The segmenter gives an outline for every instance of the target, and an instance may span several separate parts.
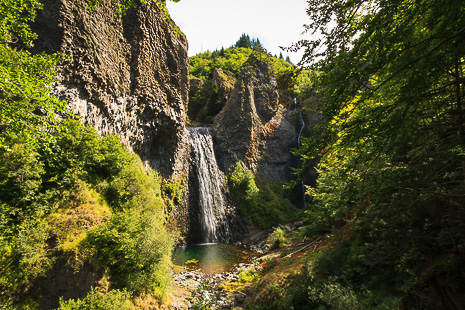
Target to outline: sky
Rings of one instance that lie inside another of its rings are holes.
[[[305,38],[302,34],[305,24],[309,22],[306,12],[307,4],[305,0],[182,0],[177,3],[167,0],[167,6],[173,20],[187,37],[189,45],[189,57],[208,50],[212,51],[234,45],[241,35],[246,32],[250,37],[258,38],[267,51],[274,55],[278,55],[281,51],[284,57],[289,56],[294,65],[300,61],[303,51],[296,53],[288,53],[280,49],[279,46],[289,47],[293,43]]]

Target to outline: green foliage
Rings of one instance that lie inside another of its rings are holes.
[[[167,206],[167,213],[170,213],[173,209],[175,205],[179,206],[183,206],[184,195],[185,177],[181,177],[171,180],[173,181],[162,180],[161,187],[161,192]]]
[[[301,149],[305,168],[315,157],[321,157],[317,187],[310,191],[314,202],[307,212],[307,221],[314,231],[331,231],[333,246],[340,250],[323,254],[316,271],[324,274],[333,266],[323,264],[324,256],[329,258],[340,257],[338,273],[333,275],[344,278],[358,292],[363,282],[372,290],[395,295],[400,289],[404,296],[410,291],[421,291],[429,281],[434,281],[458,269],[455,259],[460,259],[465,244],[464,223],[465,137],[463,113],[464,89],[464,9],[453,1],[429,4],[424,1],[353,1],[335,5],[332,1],[310,0],[308,12],[312,20],[307,30],[324,33],[320,40],[300,42],[307,50],[303,62],[317,60],[312,67],[321,73],[315,87],[324,102],[319,113],[327,124],[318,129],[314,137],[305,140]],[[441,268],[434,264],[429,270],[422,269],[437,260],[441,261]],[[414,301],[427,303],[442,297],[435,295],[429,299]],[[330,31],[324,30],[330,23],[336,26]],[[334,256],[338,251],[344,255]]]
[[[228,184],[233,190],[237,192],[241,192],[245,194],[244,198],[249,201],[253,201],[257,199],[259,190],[256,185],[254,176],[252,171],[243,166],[242,162],[237,162],[234,170],[228,178]]]
[[[169,262],[173,238],[164,229],[164,205],[161,195],[160,177],[152,170],[144,169],[139,158],[130,152],[113,136],[100,138],[93,129],[74,120],[64,120],[56,130],[49,133],[51,142],[33,148],[19,140],[10,142],[11,150],[0,152],[0,231],[0,271],[0,287],[3,293],[0,301],[32,293],[27,291],[41,280],[57,260],[65,258],[76,270],[91,258],[109,271],[111,279],[118,287],[136,293],[151,291],[162,297],[169,283]]]
[[[113,179],[108,185],[105,195],[111,207],[115,210],[122,210],[134,208],[143,209],[154,209],[161,213],[163,206],[163,200],[161,199],[160,182],[161,181],[157,173],[152,170],[148,170],[143,167],[139,160],[133,162],[122,169],[118,176]]]
[[[243,33],[236,43],[234,47],[250,48],[251,49],[253,45],[249,35]]]
[[[288,76],[291,71],[296,73],[294,66],[283,59],[272,57],[261,45],[258,39],[250,39],[250,36],[243,34],[234,47],[218,50],[211,52],[209,51],[190,57],[190,77],[200,78],[204,83],[189,99],[189,104],[188,113],[191,118],[195,118],[200,110],[207,104],[211,110],[205,119],[196,119],[197,121],[206,122],[211,122],[216,114],[220,112],[226,102],[218,96],[218,89],[213,85],[212,80],[214,69],[221,69],[224,79],[232,86],[237,78],[243,66],[254,66],[257,61],[266,61],[276,75]],[[294,84],[289,89],[293,91]]]
[[[56,81],[56,74],[54,67],[62,58],[57,56],[49,55],[36,55],[32,56],[29,52],[17,50],[0,43],[0,147],[5,150],[11,148],[8,142],[18,137],[21,139],[26,139],[29,144],[35,143],[39,138],[47,141],[48,137],[49,128],[53,127],[56,111],[64,111],[64,103],[60,102],[54,97],[49,94],[51,84]]]
[[[238,280],[239,283],[249,283],[255,281],[258,277],[258,275],[254,268],[250,268],[248,269],[240,269],[238,275],[239,279]]]
[[[277,249],[284,245],[285,245],[286,240],[285,235],[285,231],[279,227],[278,226],[268,237],[266,243],[269,244],[270,244],[270,249]]]
[[[129,293],[125,291],[116,290],[112,290],[104,294],[92,289],[84,298],[75,300],[71,299],[65,301],[61,299],[60,302],[60,306],[57,310],[127,310],[134,309],[131,301],[131,297]]]
[[[257,207],[258,201],[258,196],[259,190],[256,185],[254,176],[252,171],[243,166],[241,162],[237,162],[236,165],[235,170],[228,176],[227,180],[232,194],[236,201],[239,205],[239,210],[241,214],[245,219],[248,224],[252,224],[254,211]]]
[[[390,310],[399,309],[400,298],[381,296],[377,296],[372,292],[365,289],[361,292],[357,293],[352,287],[341,279],[336,277],[322,278],[316,275],[313,267],[309,263],[302,268],[299,275],[294,279],[286,290],[279,295],[282,297],[272,300],[265,309],[298,309],[307,310],[318,309],[327,310],[338,309],[342,310],[347,309],[361,309]]]
[[[35,18],[37,10],[42,9],[42,4],[36,0],[21,1],[7,0],[0,0],[0,134],[0,148],[6,150],[12,146],[7,142],[19,137],[30,145],[36,142],[40,136],[42,140],[47,140],[49,128],[53,127],[55,112],[64,110],[64,104],[49,94],[51,84],[56,81],[56,74],[54,67],[64,58],[57,55],[31,55],[29,52],[12,48],[10,44],[20,41],[30,48],[36,36],[30,29],[30,24]]]
[[[29,26],[36,16],[36,11],[43,8],[43,5],[37,0],[22,1],[6,0],[2,0],[0,3],[0,44],[12,43],[20,39],[24,41],[28,46],[32,46],[32,41],[36,38],[36,34],[32,33]]]
[[[214,116],[218,114],[222,109],[224,107],[225,103],[220,97],[218,93],[218,85],[211,83],[207,83],[206,85],[199,87],[195,94],[189,99],[188,110],[189,116],[194,119],[194,118],[198,121],[206,123],[213,123]],[[202,108],[207,105],[209,109],[207,113],[201,117],[198,116],[198,114]],[[225,78],[228,79],[228,77]]]
[[[299,74],[295,83],[295,88],[294,90],[296,95],[300,97],[301,101],[305,101],[305,99],[310,97],[313,93],[314,86],[316,81],[317,81],[319,75],[318,72],[310,70],[306,69],[308,70],[301,70]]]
[[[249,49],[253,49],[257,47],[262,47],[262,46],[259,39],[257,38],[253,38],[251,39],[249,35],[244,33],[243,33],[234,46],[235,47],[240,47]]]
[[[242,66],[252,52],[251,49],[240,47],[234,47],[212,52],[208,51],[192,56],[189,63],[190,67],[189,73],[190,75],[201,79],[205,81],[211,80],[213,73],[213,69],[217,68],[222,70],[226,75],[236,78],[239,74]]]
[[[228,184],[231,190],[232,195],[238,204],[240,213],[244,218],[247,224],[254,224],[263,229],[269,228],[277,225],[295,220],[297,217],[297,213],[296,209],[285,196],[283,184],[278,182],[273,184],[266,180],[256,180],[251,170],[248,169],[238,162],[235,168],[228,177]]]
[[[112,216],[111,220],[92,229],[87,235],[84,246],[93,248],[94,253],[93,257],[99,265],[108,269],[112,280],[116,288],[125,288],[132,292],[139,293],[156,291],[159,295],[166,291],[170,281],[169,273],[170,267],[170,255],[173,244],[173,238],[165,231],[157,210],[146,210],[130,209],[125,211],[116,213]]]

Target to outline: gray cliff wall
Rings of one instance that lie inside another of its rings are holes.
[[[252,59],[253,65],[243,67],[228,101],[223,109],[215,118],[213,128],[217,152],[221,168],[225,171],[230,170],[238,160],[244,163],[259,177],[273,181],[289,181],[292,177],[290,168],[291,162],[290,150],[296,146],[296,130],[290,118],[291,114],[283,105],[288,98],[282,98],[276,87],[276,79],[274,74],[266,63]]]
[[[70,108],[87,123],[92,125],[101,134],[116,134],[127,147],[139,155],[146,164],[159,171],[166,177],[171,177],[185,171],[187,148],[187,140],[185,125],[189,86],[188,73],[187,41],[183,35],[178,33],[164,18],[161,11],[154,2],[150,1],[146,4],[140,4],[137,9],[130,9],[126,15],[117,14],[117,1],[103,0],[93,13],[86,9],[86,0],[44,0],[44,10],[40,12],[33,27],[39,37],[34,47],[35,52],[58,52],[66,54],[69,58],[59,69],[61,83],[54,89],[60,98],[68,100]]]

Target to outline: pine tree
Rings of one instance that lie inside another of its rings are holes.
[[[243,33],[236,43],[235,46],[235,47],[252,48],[252,42],[249,35]]]

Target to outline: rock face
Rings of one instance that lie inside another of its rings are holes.
[[[215,118],[213,128],[217,152],[221,168],[226,171],[233,167],[237,161],[243,161],[258,177],[276,181],[287,181],[291,179],[290,162],[290,150],[296,146],[296,129],[288,119],[289,114],[282,104],[283,99],[276,89],[276,78],[267,64],[256,59],[249,59],[250,65],[243,67],[228,101],[223,109]]]
[[[100,134],[116,134],[127,147],[139,155],[146,164],[159,171],[167,178],[182,172],[186,163],[187,145],[187,135],[185,129],[185,124],[189,85],[188,72],[187,41],[165,18],[156,3],[151,1],[128,11],[126,15],[117,14],[118,1],[104,0],[92,13],[86,8],[87,0],[44,0],[44,10],[40,11],[33,28],[39,37],[33,52],[59,52],[67,55],[68,59],[59,69],[60,84],[56,86],[55,92],[60,98],[68,100],[70,108],[86,122],[96,128]]]
[[[190,81],[190,86],[189,97],[191,100],[189,107],[190,108],[189,115],[190,119],[199,122],[203,122],[212,123],[215,115],[217,115],[222,109],[228,100],[233,89],[235,80],[233,77],[227,75],[219,68],[214,68],[211,79],[205,82],[193,76]],[[197,96],[203,96],[204,100],[196,98]],[[197,106],[200,104],[202,105],[201,107]]]

